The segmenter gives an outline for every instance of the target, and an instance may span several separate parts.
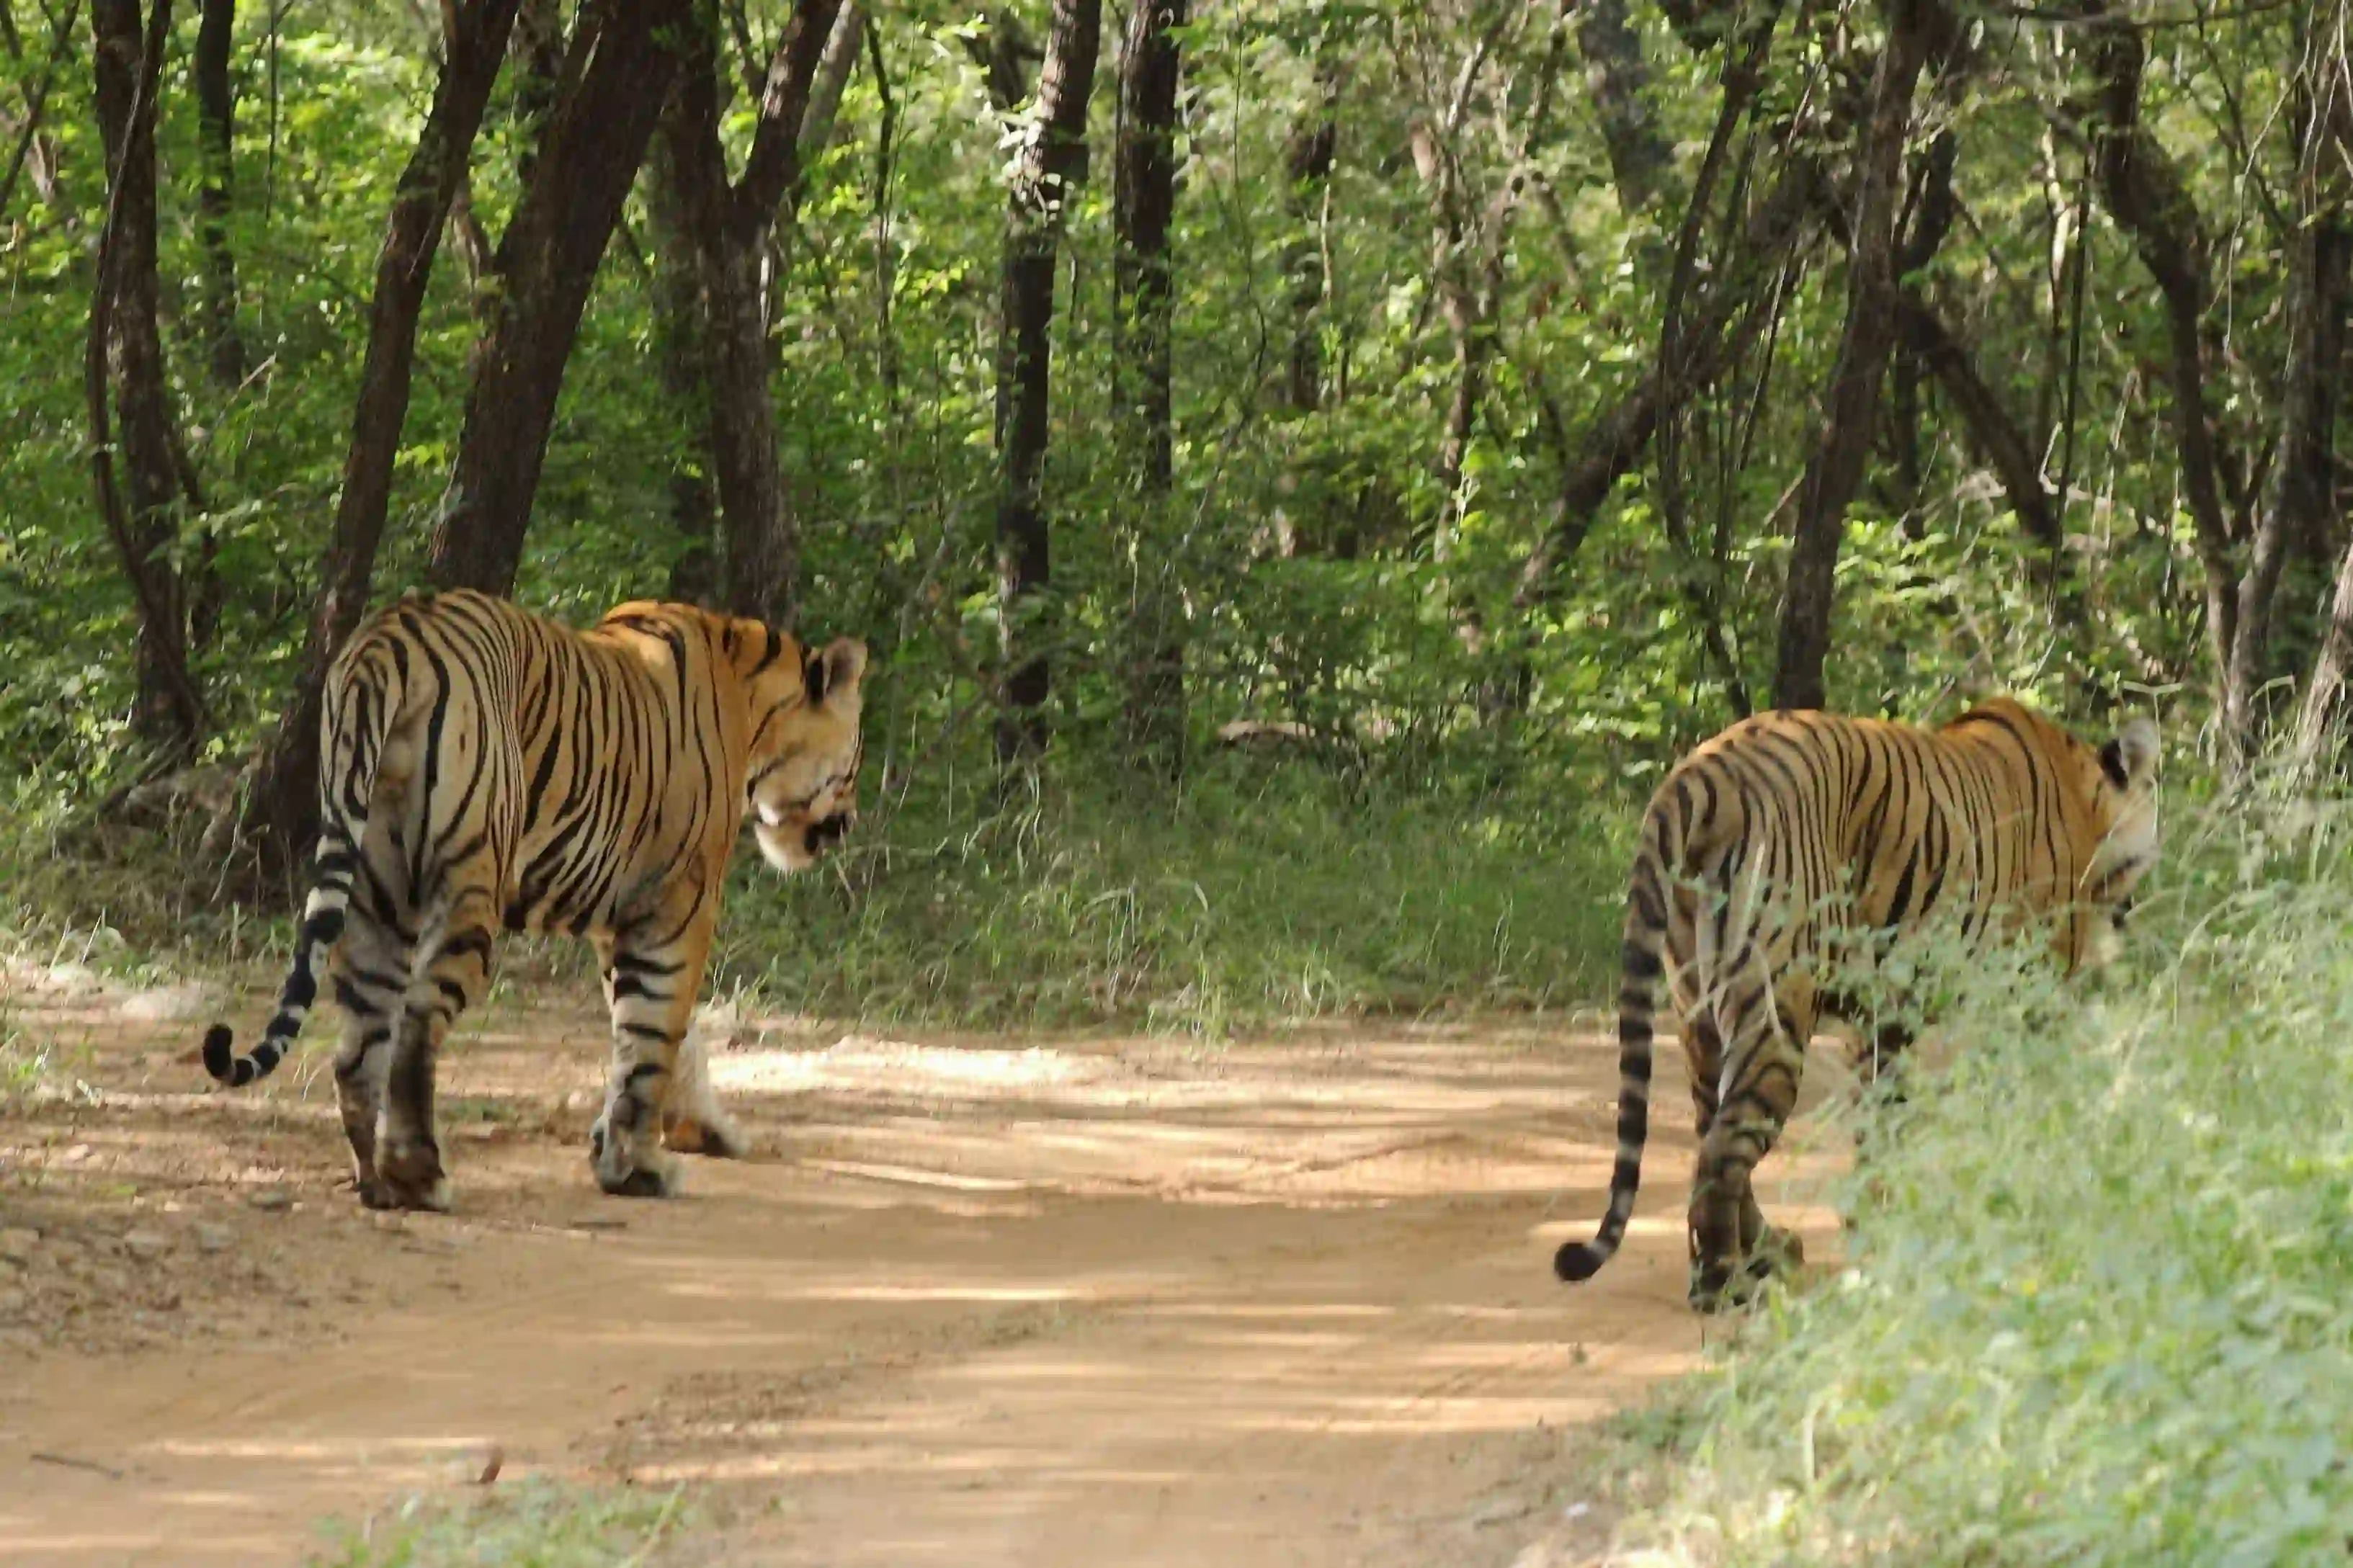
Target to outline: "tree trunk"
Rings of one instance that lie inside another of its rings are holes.
[[[1596,515],[1621,479],[1641,463],[1662,419],[1676,416],[1692,395],[1746,355],[1763,324],[1762,303],[1808,232],[1820,170],[1802,159],[1783,169],[1773,190],[1749,216],[1737,249],[1718,267],[1690,326],[1677,330],[1673,364],[1662,362],[1571,442],[1555,405],[1539,424],[1561,468],[1552,514],[1545,533],[1522,566],[1513,597],[1514,608],[1525,613],[1554,599],[1559,592],[1561,569],[1577,552]],[[1533,382],[1542,413],[1546,403],[1540,373]]]
[[[1585,61],[1589,98],[1599,121],[1621,211],[1630,217],[1652,205],[1672,170],[1673,150],[1649,101],[1649,73],[1641,51],[1640,35],[1630,22],[1627,0],[1589,0],[1583,7],[1577,38]]]
[[[2348,543],[2339,565],[2331,603],[2328,625],[2300,705],[2294,746],[2295,769],[2299,782],[2308,787],[2317,783],[2320,775],[2330,768],[2344,744],[2345,695],[2348,668],[2353,668],[2353,543]]]
[[[189,671],[184,587],[167,555],[176,534],[172,510],[180,491],[158,307],[155,96],[169,22],[170,0],[156,0],[143,43],[138,0],[95,0],[91,12],[96,102],[109,174],[108,215],[92,309],[92,348],[105,358],[121,421],[121,438],[130,504],[125,513],[114,493],[103,381],[94,390],[92,415],[99,504],[139,606],[134,732],[173,758],[187,755],[200,741],[205,719]]]
[[[2003,406],[1997,393],[1977,371],[1968,350],[1919,295],[1907,289],[1899,300],[1899,317],[1907,350],[1938,381],[1977,456],[1993,470],[2018,521],[2042,551],[2047,578],[2064,571],[2063,531],[2054,500],[2043,482],[2039,461],[2022,429]]]
[[[804,167],[830,142],[842,96],[863,46],[867,18],[861,7],[854,3],[841,3],[831,25],[823,53],[807,94],[807,105],[798,132],[799,163]]]
[[[1334,47],[1327,41],[1319,49],[1315,63],[1314,95],[1293,123],[1284,149],[1289,235],[1282,251],[1291,322],[1291,338],[1285,376],[1286,404],[1293,414],[1308,415],[1321,408],[1323,395],[1321,308],[1329,286],[1322,243],[1323,214],[1335,157],[1339,81]]]
[[[708,304],[703,292],[700,256],[686,193],[694,177],[680,164],[693,155],[680,123],[687,92],[675,94],[647,166],[646,201],[656,251],[652,299],[656,358],[664,390],[681,420],[680,450],[670,478],[670,511],[680,545],[667,592],[675,600],[716,607],[719,574],[715,539],[717,503],[712,477]]]
[[[2297,230],[2288,237],[2286,321],[2288,340],[2279,449],[2245,573],[2238,584],[2234,629],[2225,677],[2221,734],[2226,774],[2242,775],[2259,740],[2258,699],[2269,675],[2268,644],[2274,597],[2286,558],[2297,541],[2327,531],[2334,520],[2332,484],[2334,438],[2345,350],[2348,260],[2353,258],[2353,225],[2348,225],[2346,159],[2353,144],[2344,86],[2333,64],[2322,69],[2313,39],[2306,38],[2299,57],[2307,63],[2297,84],[2299,153],[2296,173]]]
[[[1896,226],[1901,169],[1916,82],[1930,53],[1930,0],[1888,0],[1888,36],[1874,74],[1868,119],[1858,130],[1857,158],[1862,161],[1849,264],[1847,317],[1830,391],[1822,434],[1803,481],[1783,604],[1775,692],[1778,707],[1806,709],[1823,707],[1835,568],[1847,509],[1860,486],[1878,410],[1880,384],[1896,333]]]
[[[560,0],[521,0],[510,44],[515,68],[512,110],[517,133],[516,167],[519,186],[528,189],[543,145],[554,110],[565,89],[567,58]]]
[[[519,0],[463,0],[451,9],[447,55],[424,125],[396,190],[375,268],[368,335],[332,537],[323,557],[297,679],[248,800],[246,823],[269,875],[280,875],[294,867],[317,830],[322,695],[327,668],[364,613],[387,509],[399,439],[407,407],[419,310],[449,209],[465,179],[469,160],[514,20]]]
[[[665,131],[663,166],[675,181],[679,212],[692,240],[703,308],[707,434],[722,514],[717,601],[731,613],[791,624],[797,583],[797,520],[778,458],[773,406],[765,273],[768,237],[779,210],[797,203],[801,181],[800,139],[836,25],[839,0],[800,0],[768,65],[751,151],[742,177],[729,184],[720,137],[720,41],[707,26],[697,33]]]
[[[2228,670],[2235,637],[2236,575],[2221,487],[2215,438],[2205,395],[2204,321],[2211,249],[2184,178],[2139,115],[2146,44],[2137,19],[2110,16],[2101,0],[2086,0],[2084,10],[2093,26],[2088,53],[2099,79],[2090,127],[2096,187],[2113,219],[2129,237],[2164,299],[2168,327],[2170,412],[2184,496],[2191,514],[2204,581],[2208,639],[2218,677]]]
[[[1169,233],[1178,173],[1177,108],[1181,67],[1176,31],[1187,24],[1187,0],[1139,0],[1131,12],[1120,68],[1121,108],[1114,171],[1115,319],[1125,341],[1114,346],[1114,381],[1128,467],[1136,493],[1129,544],[1135,585],[1129,608],[1129,647],[1125,659],[1127,747],[1132,760],[1171,779],[1182,773],[1186,727],[1183,620],[1174,541],[1166,537],[1173,468],[1171,356],[1173,298]]]
[[[193,70],[199,108],[203,175],[199,196],[200,233],[205,262],[203,297],[210,374],[215,385],[225,395],[236,393],[246,374],[246,353],[237,324],[237,289],[234,257],[227,228],[232,207],[233,129],[234,102],[230,70],[236,0],[203,0]]]
[[[1064,213],[1085,176],[1086,120],[1100,39],[1101,0],[1055,0],[1034,109],[1011,170],[1003,258],[995,426],[1001,469],[996,531],[1001,655],[1005,669],[1005,704],[996,734],[998,758],[1007,763],[1040,755],[1048,737],[1044,707],[1050,689],[1050,662],[1036,636],[1050,577],[1050,532],[1042,495],[1044,461],[1049,438],[1050,328],[1053,310],[1055,261]]]
[[[664,105],[678,60],[678,40],[690,16],[687,0],[585,0],[574,52],[587,62],[552,112],[541,156],[498,247],[497,270],[501,281],[496,320],[472,377],[452,473],[433,538],[429,576],[438,586],[506,594],[512,590],[568,357],[596,272]]]

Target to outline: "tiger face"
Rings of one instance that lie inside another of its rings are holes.
[[[808,868],[846,835],[856,820],[856,788],[862,751],[860,718],[867,649],[856,639],[841,638],[796,662],[789,658],[775,660],[754,677],[754,710],[762,715],[754,735],[746,772],[746,804],[762,856],[776,869],[787,875]]]
[[[2121,947],[2120,933],[2132,907],[2137,885],[2158,860],[2160,839],[2155,778],[2160,746],[2157,726],[2146,717],[2136,717],[2096,750],[2079,744],[2073,749],[2080,796],[2089,803],[2097,847],[2085,868],[2079,896],[2094,915],[2088,941],[2083,944],[2083,966],[2094,968],[2111,960]]]

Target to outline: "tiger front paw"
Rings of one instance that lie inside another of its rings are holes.
[[[654,1147],[640,1147],[638,1139],[612,1126],[609,1106],[606,1114],[599,1117],[590,1131],[591,1164],[600,1188],[610,1195],[628,1197],[667,1197],[677,1189],[676,1164]]]
[[[413,1139],[380,1141],[375,1155],[375,1180],[358,1183],[363,1205],[375,1209],[404,1209],[448,1213],[451,1208],[452,1191],[443,1169],[437,1146],[428,1139]]]

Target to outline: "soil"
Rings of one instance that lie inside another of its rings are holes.
[[[9,977],[0,1030],[48,1068],[0,1102],[0,1342],[12,1375],[0,1411],[0,1560],[11,1563],[299,1563],[330,1542],[322,1522],[537,1473],[590,1485],[692,1483],[703,1521],[657,1560],[695,1564],[1564,1563],[1601,1559],[1610,1521],[1578,1481],[1590,1424],[1696,1363],[1705,1325],[1686,1308],[1682,1208],[1692,1149],[1679,1055],[1662,1041],[1645,1199],[1625,1250],[1595,1281],[1572,1290],[1552,1281],[1550,1252],[1599,1215],[1613,1147],[1615,1045],[1590,1026],[1504,1017],[1432,1026],[1377,1023],[1229,1043],[1092,1036],[886,1037],[796,1020],[713,1019],[712,1078],[754,1145],[744,1162],[691,1161],[683,1196],[633,1204],[596,1194],[585,1152],[606,1050],[602,1018],[571,997],[489,1008],[443,1062],[443,1141],[458,1194],[453,1215],[372,1216],[353,1198],[324,1049],[314,1044],[261,1087],[213,1091],[192,1048],[219,998],[195,988],[132,993],[73,972]],[[1766,1195],[1819,1258],[1837,1247],[1831,1211],[1801,1201],[1837,1157],[1828,1132],[1800,1125]],[[228,1014],[250,1028],[268,999],[242,995]]]

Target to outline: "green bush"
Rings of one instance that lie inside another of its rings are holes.
[[[2343,1562],[2353,1519],[2353,921],[2327,822],[2220,816],[2174,846],[2161,897],[2123,971],[2064,993],[2048,970],[1987,963],[1968,977],[1943,1031],[1963,1047],[1934,1090],[1917,1094],[1868,1178],[1841,1200],[1858,1218],[1842,1272],[1761,1310],[1704,1381],[1695,1415],[1670,1439],[1686,1462],[1673,1501],[1646,1522],[1672,1555],[1694,1562],[2119,1564]]]

